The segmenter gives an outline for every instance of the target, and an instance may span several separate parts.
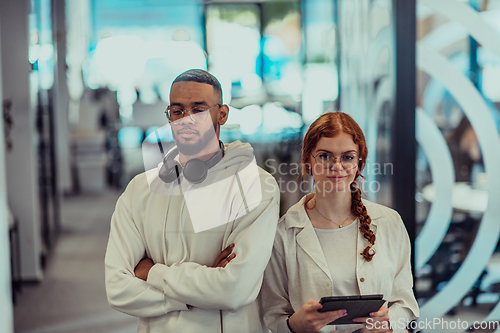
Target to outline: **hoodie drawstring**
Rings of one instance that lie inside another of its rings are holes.
[[[163,256],[164,264],[167,265],[167,259],[166,238],[166,231],[167,217],[172,199],[172,195],[174,186],[174,184],[170,184],[170,189],[169,193],[167,197],[167,207],[165,212],[164,221],[162,229],[162,244]]]
[[[186,226],[185,219],[183,219],[184,207],[185,207],[186,199],[183,192],[181,186],[180,188],[181,194],[183,198],[181,207],[180,216],[181,228],[182,226],[181,235],[181,241],[183,249],[183,256],[181,260],[180,260],[178,264],[180,264],[187,260],[188,254],[188,250],[187,243],[185,238]],[[194,186],[191,184],[189,184],[189,187],[186,193]]]

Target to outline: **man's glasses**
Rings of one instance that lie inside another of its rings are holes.
[[[201,123],[205,121],[208,117],[209,111],[217,106],[219,107],[223,106],[220,104],[216,104],[216,105],[208,109],[202,106],[198,106],[194,107],[189,110],[184,110],[178,107],[173,106],[168,106],[165,112],[168,120],[173,123],[176,124],[180,123],[181,119],[185,116],[185,113],[188,113],[191,119],[196,123]]]
[[[332,169],[334,165],[337,158],[339,159],[341,164],[343,168],[347,170],[356,168],[358,164],[361,159],[357,154],[353,153],[348,153],[344,154],[339,157],[335,157],[333,154],[326,152],[320,152],[315,156],[313,155],[314,160],[315,158],[316,163],[320,165],[323,169]]]

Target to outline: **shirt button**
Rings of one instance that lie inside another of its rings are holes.
[[[364,278],[360,278],[360,282],[364,282],[366,280]]]

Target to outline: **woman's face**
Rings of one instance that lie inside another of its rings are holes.
[[[355,154],[359,157],[359,149],[357,144],[355,144],[351,135],[341,131],[339,134],[333,137],[323,137],[318,141],[317,145],[313,151],[309,161],[312,171],[312,175],[316,184],[316,191],[325,194],[333,192],[337,192],[350,191],[350,184],[354,181],[358,167],[356,166],[351,169],[345,169],[342,165],[339,157],[345,156],[347,160]],[[317,161],[325,161],[331,155],[336,157],[333,164],[330,168],[326,168]]]

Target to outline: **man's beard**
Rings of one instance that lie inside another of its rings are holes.
[[[187,156],[191,156],[199,154],[202,150],[210,144],[216,136],[216,123],[214,123],[214,130],[208,130],[199,140],[186,143],[181,143],[179,139],[178,141],[174,133],[174,139],[176,143],[177,147],[182,154]]]

